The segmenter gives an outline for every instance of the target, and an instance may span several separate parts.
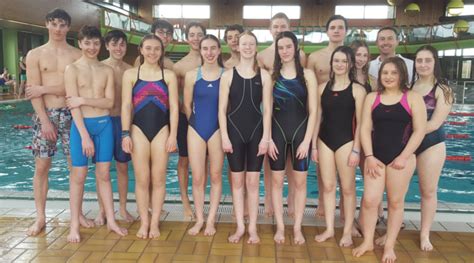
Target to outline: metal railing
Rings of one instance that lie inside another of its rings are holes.
[[[449,81],[449,85],[453,90],[454,94],[455,104],[462,104],[460,105],[469,104],[474,104],[474,81]]]

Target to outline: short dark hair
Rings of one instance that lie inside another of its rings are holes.
[[[387,27],[382,27],[377,33],[377,38],[378,40],[379,33],[383,31],[389,30],[393,32],[394,32],[395,35],[398,40],[398,32],[394,27],[390,26],[385,26]]]
[[[95,26],[86,25],[82,26],[78,33],[78,40],[80,41],[85,38],[91,39],[96,38],[102,40],[102,37],[100,31],[96,26]]]
[[[155,34],[155,31],[159,29],[167,29],[169,33],[170,32],[172,33],[174,29],[172,24],[166,20],[160,19],[158,19],[154,21],[151,28],[151,33],[154,34]]]
[[[111,30],[105,35],[104,40],[107,45],[110,41],[116,42],[123,38],[124,42],[127,42],[127,37],[125,33],[119,30]]]
[[[239,24],[234,24],[229,26],[225,29],[224,36],[224,41],[227,42],[227,33],[230,31],[238,31],[239,33],[240,34],[244,32],[243,26]]]
[[[344,26],[347,31],[348,27],[348,23],[347,20],[344,16],[340,15],[332,15],[328,20],[326,24],[326,32],[329,28],[329,26],[332,21],[338,20],[342,20],[344,22]]]
[[[69,27],[71,24],[71,18],[69,14],[64,10],[59,8],[56,8],[48,12],[45,18],[45,21],[50,22],[54,20],[55,19],[63,20]]]
[[[201,23],[197,22],[191,22],[186,25],[185,34],[186,40],[188,37],[190,28],[195,27],[199,27],[202,31],[205,36],[206,34],[206,29]]]

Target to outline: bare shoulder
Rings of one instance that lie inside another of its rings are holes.
[[[221,77],[221,79],[225,79],[228,80],[231,76],[232,78],[233,71],[233,67],[231,68],[226,68]]]
[[[76,63],[72,63],[68,65],[66,65],[65,70],[64,72],[67,73],[71,74],[70,73],[76,74],[76,73],[78,69],[77,65]]]
[[[304,68],[304,73],[305,77],[307,76],[311,77],[315,77],[314,71],[310,69]]]
[[[407,93],[407,98],[410,102],[414,102],[418,100],[423,100],[422,95],[421,95],[417,92],[413,90],[408,90]]]
[[[137,76],[138,72],[138,67],[133,67],[128,69],[123,73],[124,78],[130,78],[130,76]]]
[[[313,52],[309,55],[309,59],[313,59],[314,60],[320,57],[321,57],[324,52],[324,50],[325,48],[321,49],[320,49]]]
[[[271,77],[271,76],[268,70],[261,68],[260,69],[260,74],[262,78],[265,78],[270,79]]]
[[[127,70],[132,68],[133,66],[125,62],[124,61],[122,65],[123,69],[123,70]]]
[[[165,78],[176,78],[176,75],[174,71],[169,69],[165,68],[163,72],[164,72]]]
[[[365,99],[366,103],[368,102],[372,103],[374,102],[377,95],[377,93],[378,92],[374,91],[372,92],[371,92],[367,94]]]
[[[198,69],[196,68],[192,70],[185,73],[185,79],[190,79],[188,80],[195,78],[196,78]]]
[[[354,90],[357,94],[361,93],[365,94],[366,93],[365,89],[361,84],[357,83],[353,83],[352,88],[353,86],[353,92]]]

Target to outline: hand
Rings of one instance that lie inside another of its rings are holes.
[[[168,136],[168,138],[166,142],[166,151],[169,153],[176,152],[177,148],[176,144],[177,146],[176,136]]]
[[[268,151],[269,147],[269,141],[262,139],[259,144],[258,147],[258,151],[257,156],[265,155]]]
[[[84,98],[75,96],[66,96],[66,103],[67,107],[71,110],[72,109],[77,108],[83,105],[84,105],[85,101]]]
[[[405,168],[406,166],[407,160],[408,159],[399,155],[387,166],[389,166],[397,170],[401,170]]]
[[[232,154],[233,152],[233,148],[229,138],[227,136],[226,138],[222,138],[222,148],[224,153],[228,153]]]
[[[278,159],[278,155],[279,153],[277,148],[273,140],[271,140],[268,145],[268,148],[267,153],[270,158],[275,161],[276,160]]]
[[[91,140],[90,136],[86,136],[83,138],[81,138],[82,144],[82,151],[85,156],[90,157],[94,156],[94,152],[95,152],[93,141]]]
[[[55,142],[57,141],[57,130],[49,120],[47,120],[41,123],[41,131],[42,137],[46,139],[47,140]]]
[[[26,84],[25,89],[25,94],[27,99],[31,99],[39,97],[43,95],[43,90],[42,86],[34,85],[32,85]]]
[[[384,168],[384,164],[376,158],[374,156],[370,156],[365,159],[365,167],[364,176],[368,175],[369,176],[376,178],[376,176],[382,176],[383,173],[380,171]]]
[[[315,162],[316,163],[318,163],[319,162],[318,157],[318,152],[316,148],[315,148],[311,150],[311,160]]]
[[[355,167],[359,164],[360,158],[359,154],[355,153],[351,151],[351,152],[348,159],[348,166],[351,167]]]
[[[127,136],[122,138],[122,150],[126,153],[131,154],[133,149],[133,144],[130,136]]]
[[[298,147],[296,153],[296,158],[301,160],[302,159],[307,158],[309,150],[310,143],[308,142],[303,141]]]

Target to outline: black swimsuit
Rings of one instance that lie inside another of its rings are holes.
[[[285,170],[288,149],[290,152],[294,171],[307,171],[309,163],[308,158],[296,159],[296,150],[303,140],[306,132],[308,118],[307,105],[307,92],[306,88],[297,78],[293,79],[287,79],[280,77],[276,82],[274,86],[273,95],[274,100],[273,105],[272,130],[272,138],[279,152],[277,160],[273,161],[270,157],[270,166],[273,171],[280,171]]]
[[[438,129],[428,134],[426,134],[422,142],[418,148],[415,152],[416,156],[420,154],[432,146],[445,141],[445,132],[442,124]],[[432,90],[425,96],[423,96],[427,111],[427,120],[429,121],[433,114],[436,107],[436,97],[435,97],[437,86],[438,88],[438,83],[436,83]]]
[[[260,108],[262,100],[262,83],[260,73],[250,79],[243,78],[234,67],[232,81],[229,92],[229,107],[227,117],[227,127],[230,140],[232,144],[233,150],[232,154],[228,153],[227,156],[230,168],[232,172],[236,172],[249,171],[256,172],[260,171],[263,161],[263,156],[257,157],[258,150],[258,146],[263,134],[262,114]]]
[[[342,146],[354,140],[354,131],[355,101],[352,90],[352,81],[348,87],[340,91],[332,91],[330,87],[327,84],[321,97],[322,117],[322,121],[320,129],[319,136],[323,143],[329,147],[334,153]]]

